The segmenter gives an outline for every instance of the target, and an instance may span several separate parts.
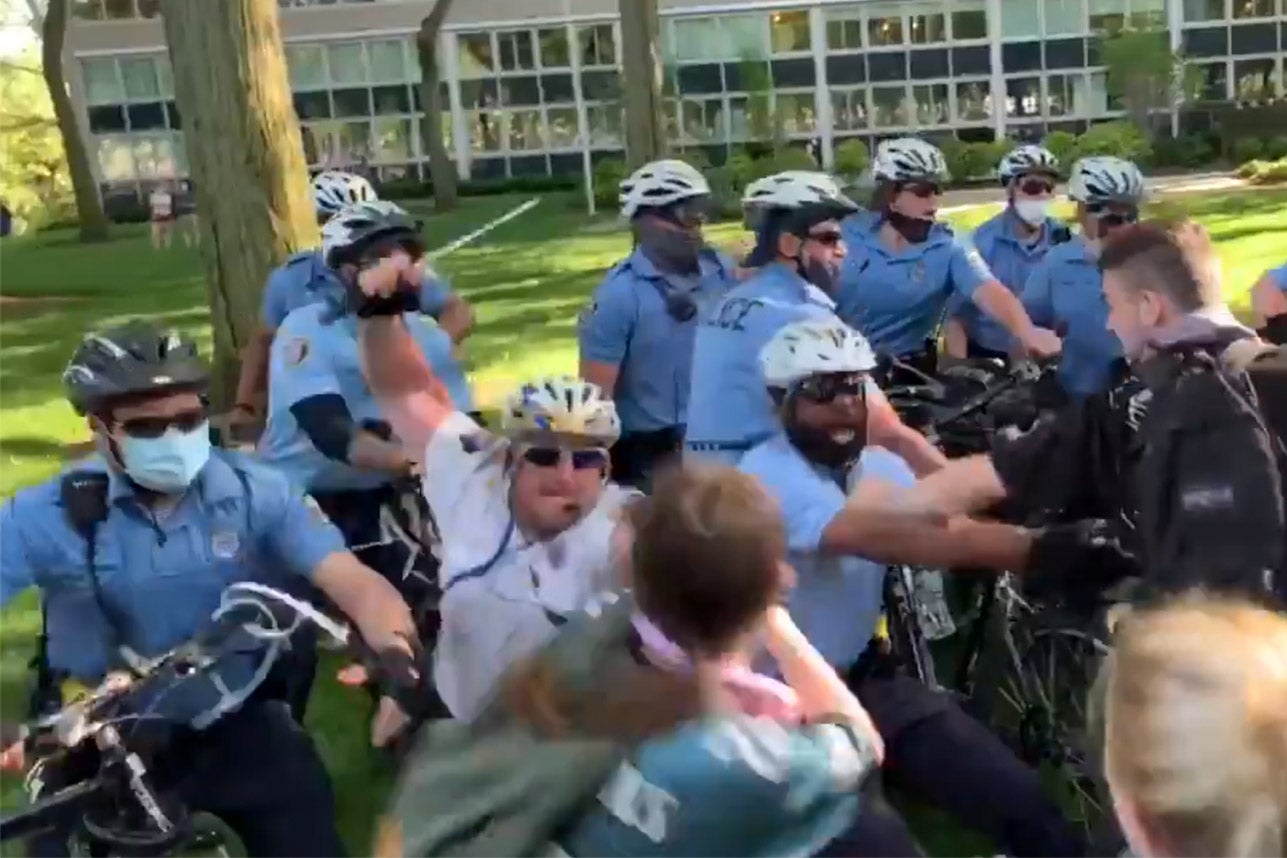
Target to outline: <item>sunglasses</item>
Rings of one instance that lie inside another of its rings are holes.
[[[172,415],[151,417],[137,417],[118,421],[118,424],[127,435],[141,439],[156,439],[164,435],[171,426],[183,433],[190,433],[200,428],[208,419],[208,411],[204,408],[197,408]]]
[[[1040,179],[1025,179],[1018,186],[1021,193],[1028,196],[1035,196],[1053,193],[1055,186],[1053,182]]]
[[[660,213],[662,218],[682,228],[691,229],[698,228],[708,221],[710,205],[707,201],[699,199],[692,199],[677,203],[664,209]]]
[[[546,468],[556,467],[566,458],[570,459],[571,465],[574,470],[606,469],[609,459],[607,451],[598,448],[569,450],[556,447],[527,447],[521,455],[529,463],[537,467]]]
[[[805,236],[807,240],[815,242],[825,247],[835,248],[842,243],[843,235],[839,230],[835,231],[827,231],[816,233],[810,233]]]
[[[817,404],[830,404],[839,396],[847,396],[864,397],[866,388],[866,377],[861,374],[829,374],[813,376],[802,381],[797,385],[796,390],[799,395]]]
[[[941,195],[942,189],[940,185],[936,183],[922,182],[913,182],[902,185],[901,190],[908,192],[919,198],[924,199]]]
[[[1121,212],[1104,211],[1102,209],[1098,211],[1092,211],[1096,220],[1101,227],[1110,228],[1133,224],[1139,221],[1139,211]]]

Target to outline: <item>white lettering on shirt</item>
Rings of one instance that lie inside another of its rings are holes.
[[[654,843],[663,843],[667,833],[668,812],[678,807],[678,801],[673,795],[645,780],[636,767],[624,761],[598,794],[598,800],[616,819],[641,833]]]

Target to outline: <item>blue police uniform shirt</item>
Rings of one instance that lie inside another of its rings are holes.
[[[1023,289],[1021,299],[1034,324],[1055,330],[1064,338],[1059,368],[1059,376],[1065,391],[1076,398],[1104,391],[1111,384],[1113,366],[1123,353],[1120,341],[1107,327],[1108,307],[1102,289],[1102,279],[1094,256],[1081,236],[1074,236],[1071,241],[1053,247],[1041,264],[1034,269]]]
[[[268,421],[258,449],[262,459],[282,469],[295,482],[311,491],[336,491],[370,489],[387,484],[391,478],[387,473],[359,469],[324,456],[297,424],[290,408],[302,399],[325,394],[338,394],[343,398],[355,423],[385,420],[360,367],[356,317],[348,316],[334,317],[333,304],[326,302],[303,307],[289,314],[278,330],[271,348]],[[451,339],[430,317],[410,312],[403,317],[427,362],[447,389],[457,410],[466,411],[473,409],[466,376],[453,355]]]
[[[670,734],[645,741],[600,790],[588,813],[560,839],[559,848],[570,855],[627,856],[722,855],[755,856],[811,855],[850,827],[858,810],[857,786],[871,764],[868,746],[848,725],[829,723],[789,726],[773,720],[742,715],[714,715],[687,723]]]
[[[915,484],[915,474],[901,457],[880,447],[866,447],[849,475],[837,475],[812,464],[781,434],[755,447],[738,463],[738,469],[759,479],[778,502],[784,517],[788,541],[788,559],[798,575],[788,606],[794,622],[824,658],[838,670],[853,667],[875,633],[882,610],[886,565],[856,556],[824,553],[821,547],[824,530],[843,509],[847,500],[847,487],[863,479],[881,480],[904,488]]]
[[[1270,278],[1277,284],[1280,289],[1287,292],[1287,263],[1275,269],[1272,269],[1269,273]]]
[[[701,254],[699,274],[688,277],[660,272],[642,250],[636,249],[626,260],[614,267],[596,290],[578,325],[581,358],[621,367],[613,394],[624,433],[639,433],[684,426],[687,418],[694,338],[699,319],[724,292],[736,284],[733,260],[713,250]],[[698,313],[685,323],[675,319],[667,312],[665,293],[687,293],[697,305]]]
[[[1052,246],[1052,237],[1067,228],[1049,217],[1035,240],[1027,241],[1016,232],[1020,222],[1012,208],[1007,209],[985,222],[974,231],[970,239],[998,281],[1017,296],[1021,293],[1032,271],[1044,258]],[[984,348],[995,351],[1009,351],[1015,340],[1008,331],[964,296],[955,294],[949,304],[949,314],[961,322],[970,341]]]
[[[321,251],[305,251],[292,255],[280,266],[270,273],[264,289],[261,313],[264,324],[273,329],[280,327],[288,314],[298,308],[343,295],[343,287],[335,273],[322,261]],[[449,285],[430,271],[426,271],[421,284],[421,311],[435,317],[439,316],[452,294]]]
[[[957,238],[949,227],[936,223],[926,241],[897,251],[887,248],[881,239],[882,217],[848,217],[842,224],[848,252],[841,270],[836,299],[838,316],[863,334],[877,351],[902,357],[924,351],[927,341],[936,337],[950,298],[955,294],[971,300],[979,287],[995,278],[972,243]]]
[[[685,438],[686,455],[732,464],[756,443],[778,432],[780,425],[765,385],[759,362],[760,349],[785,325],[802,319],[834,317],[834,301],[783,263],[772,263],[727,292],[700,321],[694,340],[691,387]]]
[[[226,586],[249,579],[280,587],[308,577],[327,555],[346,550],[343,538],[310,498],[278,471],[234,453],[214,449],[192,486],[169,512],[158,515],[138,501],[132,484],[119,473],[110,472],[107,518],[98,526],[94,566],[109,610],[126,627],[115,630],[122,642],[144,657],[156,656],[192,638],[208,622]],[[32,586],[40,589],[48,618],[50,665],[88,683],[98,680],[112,664],[113,629],[95,601],[86,560],[86,541],[74,528],[60,499],[61,476],[17,492],[0,510],[0,605]],[[95,456],[69,467],[73,471],[109,472],[104,460]]]

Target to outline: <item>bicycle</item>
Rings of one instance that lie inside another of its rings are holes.
[[[153,756],[142,746],[156,743],[155,733],[140,737],[139,726],[180,727],[156,710],[156,704],[181,685],[210,675],[230,657],[258,646],[263,658],[248,685],[233,691],[220,681],[211,683],[219,692],[219,703],[191,724],[205,726],[240,705],[265,678],[295,630],[307,619],[341,644],[350,642],[348,629],[287,594],[261,584],[243,582],[228,586],[207,630],[194,639],[158,657],[131,666],[129,672],[110,675],[97,688],[57,711],[11,731],[37,759],[24,781],[32,804],[0,819],[0,841],[6,842],[47,833],[66,834],[71,854],[118,855],[172,855],[193,850],[229,855],[223,835],[214,827],[196,824],[190,810],[174,795],[158,787],[146,760]],[[71,772],[70,782],[46,794],[44,779],[50,772]]]

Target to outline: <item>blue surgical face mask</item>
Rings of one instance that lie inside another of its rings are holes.
[[[159,438],[138,438],[123,434],[118,443],[121,461],[127,475],[142,487],[164,493],[178,493],[189,487],[209,458],[210,453],[209,426],[207,421],[186,433],[172,426]]]

